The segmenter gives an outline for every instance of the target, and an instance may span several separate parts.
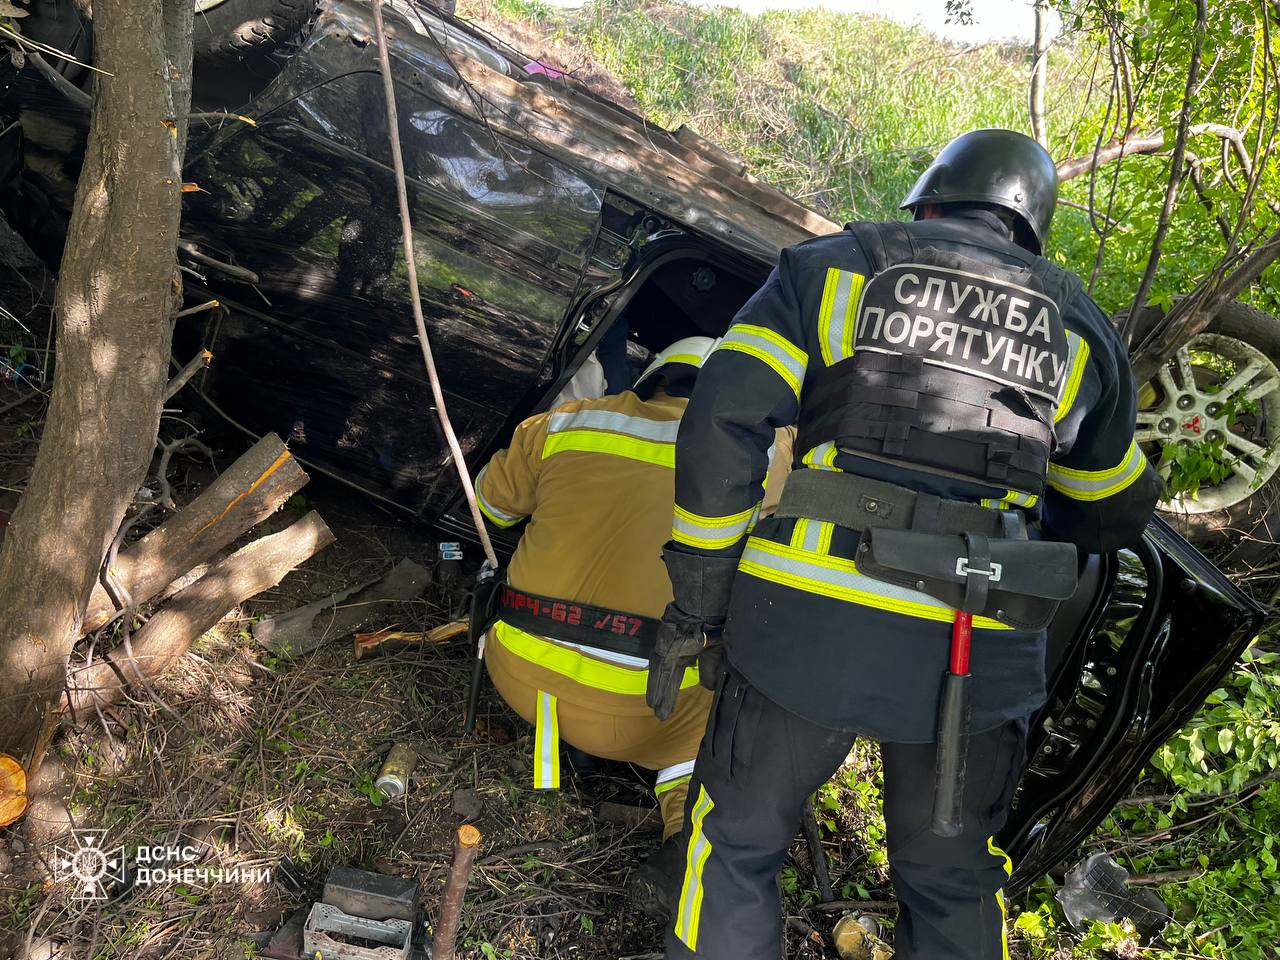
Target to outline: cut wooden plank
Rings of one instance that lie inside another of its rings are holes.
[[[165,672],[187,652],[192,641],[217,624],[229,612],[244,601],[278,584],[287,573],[335,540],[333,534],[314,510],[285,530],[254,541],[211,568],[203,577],[180,591],[131,638],[132,658],[120,647],[87,668],[74,671],[69,681],[69,702],[78,711],[115,702],[125,687],[139,684],[139,676],[149,679]]]
[[[442,645],[458,637],[466,635],[469,629],[469,621],[454,621],[436,627],[427,632],[398,630],[393,628],[386,628],[372,632],[355,634],[353,651],[356,661],[376,656],[391,655],[424,645],[431,646]]]
[[[326,642],[343,638],[373,623],[384,625],[396,614],[396,604],[418,598],[431,582],[430,571],[411,560],[404,559],[384,576],[256,624],[252,629],[255,640],[276,656],[294,658],[313,651]]]
[[[198,497],[136,543],[120,553],[110,570],[115,582],[121,585],[135,605],[156,598],[170,583],[210,557],[270,515],[310,479],[276,434],[267,434],[223,472]],[[82,629],[86,634],[103,626],[117,610],[102,585],[96,584],[89,602]]]

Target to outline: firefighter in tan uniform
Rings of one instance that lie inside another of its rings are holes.
[[[691,337],[662,350],[630,391],[597,399],[575,400],[522,422],[507,449],[496,454],[476,479],[480,509],[491,522],[503,528],[530,519],[507,571],[496,622],[486,640],[485,659],[491,679],[504,700],[535,728],[534,786],[542,790],[560,787],[560,739],[586,753],[658,770],[655,790],[664,822],[663,847],[648,865],[654,881],[632,883],[643,908],[661,915],[671,890],[660,876],[678,870],[681,851],[674,838],[681,828],[688,783],[711,704],[711,692],[700,684],[697,663],[684,670],[671,718],[659,723],[645,703],[648,658],[657,622],[673,594],[661,556],[674,503],[674,463],[677,429],[699,368],[716,343],[708,337]],[[778,437],[781,464],[790,462],[789,433]]]

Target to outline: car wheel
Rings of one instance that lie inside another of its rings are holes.
[[[1206,329],[1182,346],[1155,378],[1140,389],[1136,439],[1154,463],[1160,464],[1165,444],[1221,441],[1227,472],[1217,483],[1204,482],[1194,495],[1178,495],[1160,506],[1168,521],[1188,539],[1220,557],[1231,555],[1234,565],[1255,565],[1277,548],[1273,531],[1280,530],[1280,343],[1280,321],[1267,312],[1235,301],[1224,307]],[[1167,458],[1159,470],[1168,479],[1170,468]]]
[[[300,31],[315,8],[315,0],[195,0],[194,57],[199,62],[239,59],[252,54],[265,52],[277,44],[289,39]]]

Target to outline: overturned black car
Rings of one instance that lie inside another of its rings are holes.
[[[745,175],[743,165],[686,129],[669,133],[438,12],[396,2],[388,19],[424,304],[451,414],[472,470],[479,469],[521,419],[546,406],[606,336],[626,330],[626,351],[637,370],[651,352],[685,335],[720,335],[787,245],[839,226]],[[370,12],[359,0],[327,0],[311,15],[297,49],[258,58],[231,82],[226,59],[195,78],[204,111],[225,108],[250,118],[193,122],[185,178],[201,188],[187,195],[180,255],[195,281],[187,284],[191,302],[219,299],[224,309],[182,320],[174,344],[179,364],[206,346],[217,358],[194,386],[209,405],[251,436],[277,431],[307,464],[423,521],[465,536],[469,528],[452,466],[434,417],[411,319]],[[1128,789],[1152,753],[1191,716],[1259,629],[1261,611],[1202,555],[1158,519],[1139,548],[1089,559],[1076,597],[1061,609],[1050,635],[1051,698],[1034,723],[1028,763],[1002,843],[1017,865],[1015,885],[1031,883],[1072,852]],[[19,163],[12,131],[4,138],[19,179],[2,194],[6,215],[50,258],[58,256],[59,230],[87,120],[84,110],[29,66],[0,74],[4,111],[25,136],[25,164]]]

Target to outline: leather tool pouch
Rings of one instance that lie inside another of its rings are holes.
[[[1024,540],[1007,540],[883,528],[864,529],[857,559],[858,570],[867,576],[928,594],[951,607],[993,618],[1016,629],[1037,630],[1046,627],[1060,603],[1074,593],[1077,582],[1076,552],[1073,544]]]

